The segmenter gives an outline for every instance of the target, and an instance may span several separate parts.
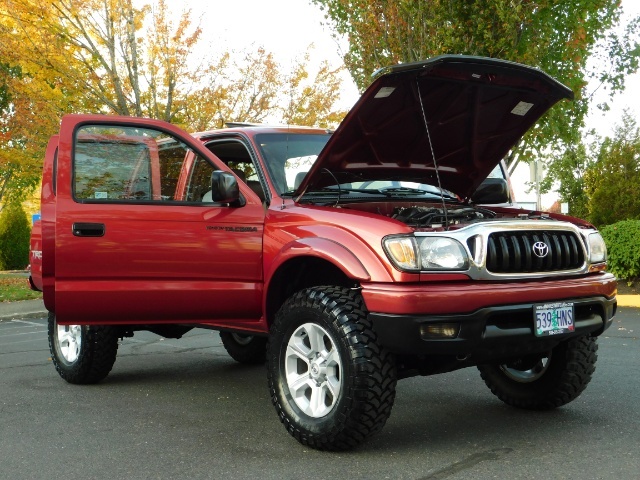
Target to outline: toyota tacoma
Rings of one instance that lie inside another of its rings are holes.
[[[57,135],[51,138],[44,160],[40,221],[34,227],[31,246],[32,286],[43,292],[53,364],[63,380],[79,385],[104,380],[114,365],[120,339],[144,330],[175,339],[195,327],[217,330],[229,355],[242,363],[266,363],[270,398],[285,429],[302,444],[327,451],[353,448],[383,427],[391,412],[399,379],[476,367],[493,394],[511,406],[542,411],[561,406],[579,397],[595,370],[597,339],[611,324],[616,308],[616,280],[606,269],[606,247],[598,231],[588,222],[567,216],[516,208],[501,161],[523,136],[556,102],[573,99],[571,90],[538,69],[497,59],[451,55],[382,69],[336,131],[305,127],[232,124],[227,128],[190,135],[168,123],[151,119],[97,115],[64,115]]]

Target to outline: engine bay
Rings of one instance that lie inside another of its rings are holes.
[[[462,204],[463,203],[450,204],[445,207],[440,203],[400,202],[373,202],[369,203],[359,203],[341,204],[338,208],[351,209],[376,213],[394,219],[420,231],[438,231],[454,229],[480,222],[517,219],[526,220],[557,220],[547,213],[537,211],[500,207],[486,207]]]
[[[490,210],[464,206],[447,209],[440,207],[430,206],[424,207],[412,206],[410,207],[396,207],[391,217],[408,225],[415,228],[430,228],[449,227],[463,223],[468,224],[495,218],[497,214]]]

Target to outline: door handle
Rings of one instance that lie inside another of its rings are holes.
[[[80,237],[100,237],[104,236],[105,232],[105,225],[101,223],[74,223],[72,226],[73,235]]]

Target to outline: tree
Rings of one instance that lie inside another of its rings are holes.
[[[613,137],[604,139],[599,148],[597,157],[589,167],[584,175],[585,190],[588,198],[589,218],[596,226],[602,226],[609,225],[622,220],[640,219],[640,129],[635,120],[629,114],[625,112],[621,124],[616,126]]]
[[[152,7],[137,8],[132,0],[5,0],[0,7],[0,64],[19,71],[20,75],[3,75],[0,79],[0,106],[5,105],[0,122],[0,164],[3,174],[0,180],[0,195],[24,196],[23,188],[34,184],[40,176],[41,159],[49,136],[56,133],[62,113],[85,112],[141,116],[165,120],[192,131],[224,126],[229,121],[293,120],[320,124],[337,124],[344,114],[332,108],[339,90],[338,73],[322,66],[313,84],[302,80],[307,77],[308,57],[296,66],[291,75],[284,74],[272,55],[259,46],[252,52],[225,54],[218,58],[194,54],[202,32],[199,26],[193,27],[189,11],[183,12],[175,22],[164,1],[160,0]],[[302,105],[314,108],[314,116],[293,115]]]
[[[185,108],[185,122],[189,124],[193,130],[203,130],[207,128],[223,128],[225,123],[238,121],[258,123],[270,122],[323,127],[335,127],[347,113],[336,109],[334,105],[338,99],[341,84],[340,69],[331,69],[326,61],[321,63],[314,78],[310,81],[308,68],[311,47],[304,57],[293,64],[290,73],[282,73],[283,69],[274,59],[273,54],[266,52],[261,46],[252,51],[236,55],[227,52],[213,65],[209,68],[207,85],[192,94],[207,101],[187,101]]]
[[[546,175],[541,184],[540,191],[550,191],[554,184],[558,184],[557,191],[562,202],[568,203],[569,207],[569,214],[579,218],[589,218],[589,200],[585,191],[584,176],[593,161],[592,156],[585,144],[580,143],[575,146],[567,147],[564,152],[557,157],[555,162],[550,165]]]
[[[65,110],[86,110],[124,115],[146,116],[172,121],[181,107],[173,101],[182,94],[181,88],[189,88],[199,77],[201,67],[188,68],[189,51],[198,40],[201,31],[198,26],[189,32],[191,21],[189,12],[184,12],[175,26],[168,16],[164,0],[160,0],[154,10],[149,7],[134,8],[132,0],[7,0],[2,22],[3,38],[8,40],[1,51],[11,64],[20,65],[25,75],[41,88],[43,83],[50,85],[60,99],[65,98],[69,104],[62,102],[59,106]],[[152,16],[146,29],[144,23],[148,13]]]
[[[433,1],[417,0],[311,0],[322,8],[337,34],[348,38],[349,49],[344,62],[361,91],[370,83],[369,75],[378,69],[389,65],[420,60],[442,54],[465,54],[500,58],[538,67],[563,82],[576,93],[577,102],[562,102],[551,110],[524,138],[507,159],[511,173],[520,160],[528,161],[535,157],[551,160],[557,152],[566,150],[565,145],[575,145],[581,141],[581,132],[589,105],[588,82],[595,79],[612,92],[624,89],[624,76],[638,69],[640,18],[634,19],[621,34],[613,28],[619,25],[622,10],[619,0],[476,0],[470,1],[448,0]],[[593,73],[589,72],[588,61],[596,59],[599,68]]]
[[[3,208],[0,214],[0,270],[12,270],[23,269],[29,264],[29,256],[30,226],[25,212],[20,203],[10,203]]]
[[[304,82],[309,78],[306,66],[309,60],[309,55],[308,51],[303,60],[295,65],[292,74],[288,77],[287,99],[282,115],[286,123],[297,125],[307,125],[331,128],[338,125],[347,112],[333,110],[332,107],[337,99],[339,93],[341,82],[339,77],[340,69],[332,69],[326,61],[321,62],[320,67],[314,79],[310,82]]]
[[[52,125],[49,107],[50,103],[44,98],[47,92],[39,98],[32,95],[33,88],[32,82],[24,76],[19,65],[15,66],[0,62],[0,202],[4,199],[17,202],[24,199],[39,181],[41,168],[41,157],[38,153],[45,149],[47,138],[41,137],[42,127],[48,123]],[[17,93],[14,87],[19,83],[25,83],[24,94]],[[31,149],[26,149],[27,145],[31,145]]]

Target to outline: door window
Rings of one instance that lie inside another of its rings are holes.
[[[181,141],[161,131],[155,129],[96,125],[87,125],[78,129],[74,142],[73,173],[74,198],[78,201],[103,203],[138,202],[158,202],[201,203],[206,192],[210,190],[210,181],[214,166],[201,156],[188,155],[192,150]]]

